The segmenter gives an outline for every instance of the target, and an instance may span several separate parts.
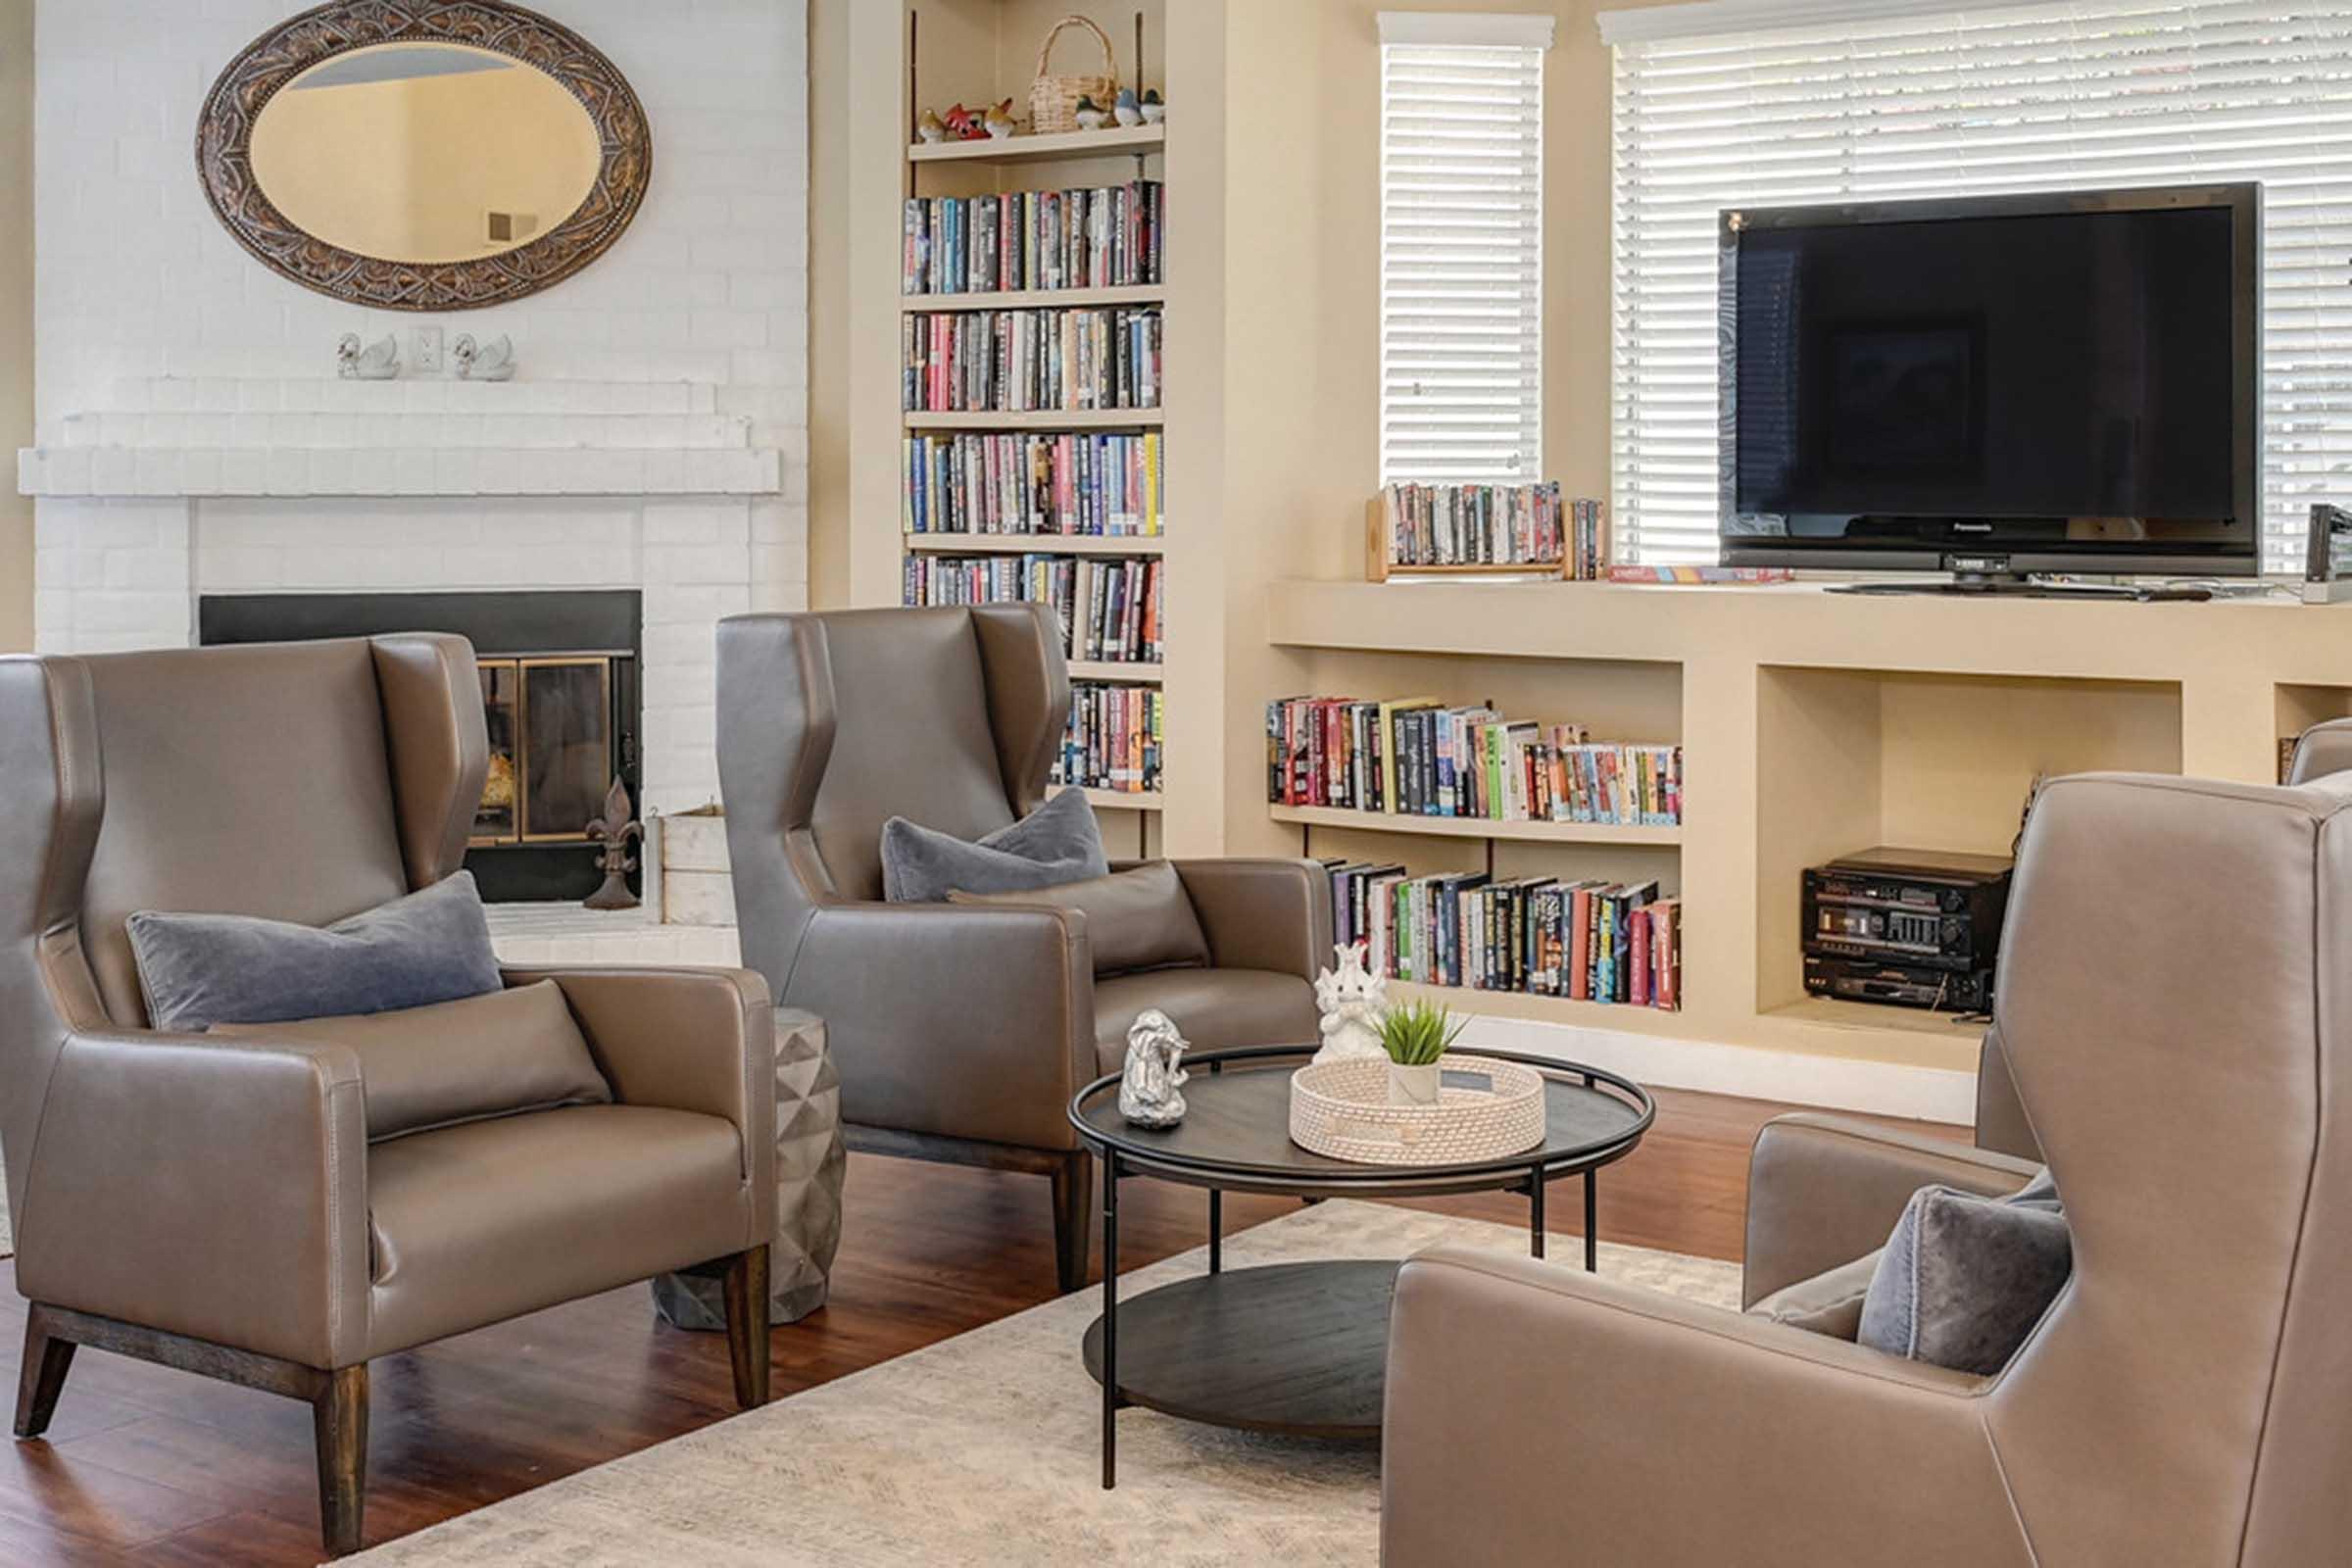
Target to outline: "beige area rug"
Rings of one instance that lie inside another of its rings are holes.
[[[1097,1290],[1062,1298],[345,1560],[396,1568],[622,1568],[691,1563],[700,1568],[890,1568],[982,1565],[1187,1568],[1262,1563],[1298,1568],[1368,1568],[1377,1561],[1378,1452],[1373,1446],[1251,1437],[1130,1408],[1119,1415],[1119,1487],[1099,1489],[1099,1390],[1079,1361],[1080,1337],[1099,1312]],[[1323,1258],[1405,1256],[1443,1241],[1524,1252],[1526,1231],[1370,1203],[1333,1200],[1229,1237],[1227,1266]],[[1602,1275],[1731,1309],[1739,1304],[1739,1265],[1603,1244]],[[1204,1249],[1129,1275],[1123,1296],[1205,1271]],[[1581,1260],[1581,1242],[1555,1238],[1550,1255]]]

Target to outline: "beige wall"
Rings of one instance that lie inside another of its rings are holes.
[[[33,353],[32,299],[33,0],[0,0],[0,456],[9,460],[0,464],[0,652],[28,650],[32,635],[32,503],[15,495],[13,453],[31,442],[33,422],[32,378]]]
[[[850,603],[849,495],[848,335],[849,13],[856,0],[809,0],[809,220],[808,580],[810,609],[840,608]]]

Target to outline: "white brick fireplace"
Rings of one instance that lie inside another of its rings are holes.
[[[585,34],[630,77],[654,129],[655,175],[638,219],[604,257],[564,283],[514,304],[430,318],[367,310],[312,293],[254,263],[211,215],[188,153],[202,94],[255,33],[305,7],[296,0],[38,0],[35,107],[36,446],[19,456],[18,483],[37,499],[36,639],[41,651],[101,651],[192,643],[198,600],[215,594],[634,589],[643,595],[642,809],[650,818],[714,801],[713,623],[726,613],[806,606],[808,140],[806,11],[800,0],[700,0],[673,8],[616,0],[534,0],[534,6]],[[396,336],[409,367],[417,326],[514,341],[521,371],[512,383],[487,385],[407,370],[390,382],[341,381],[333,371],[338,338]]]
[[[101,408],[69,416],[19,458],[20,487],[40,498],[36,542],[36,642],[41,652],[99,652],[192,643],[199,600],[228,594],[616,588],[640,591],[644,613],[642,809],[650,815],[690,809],[715,801],[713,642],[716,620],[752,609],[763,505],[782,489],[782,454],[750,445],[751,421],[715,413],[715,388],[688,383],[518,382],[505,385],[285,379],[186,383],[164,378],[125,384]],[[239,413],[197,412],[235,401]]]

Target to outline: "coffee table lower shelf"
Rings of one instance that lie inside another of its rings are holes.
[[[1380,1436],[1390,1313],[1400,1264],[1383,1259],[1303,1262],[1234,1269],[1163,1286],[1119,1302],[1117,1365],[1119,1401],[1198,1422],[1287,1436],[1370,1441]],[[1103,1322],[1099,1316],[1085,1334],[1082,1356],[1090,1375],[1102,1383]]]

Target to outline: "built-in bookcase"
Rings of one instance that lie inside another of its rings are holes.
[[[1180,652],[1166,620],[1165,560],[1181,541],[1181,500],[1169,507],[1162,337],[1169,330],[1166,234],[1165,129],[1153,125],[968,142],[920,142],[917,118],[959,102],[977,110],[1008,98],[1025,130],[1037,45],[1067,8],[1019,0],[925,0],[905,6],[906,111],[900,132],[903,246],[899,260],[900,505],[896,518],[901,603],[962,603],[1010,597],[1053,601],[1064,609],[1082,771],[1070,779],[1101,810],[1114,853],[1156,853],[1164,808],[1166,667]],[[1165,91],[1162,0],[1089,12],[1113,39],[1120,84]],[[1072,30],[1055,50],[1055,71],[1095,71],[1100,50]]]

